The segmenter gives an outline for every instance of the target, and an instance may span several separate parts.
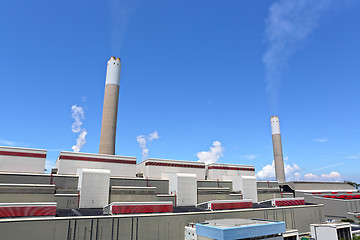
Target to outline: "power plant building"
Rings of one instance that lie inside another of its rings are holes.
[[[57,159],[53,171],[49,174],[44,172],[47,151],[39,149],[0,147],[0,214],[0,227],[1,239],[156,239],[184,239],[184,227],[192,222],[207,224],[196,224],[199,239],[294,239],[293,236],[285,237],[286,229],[296,229],[302,234],[310,232],[310,224],[323,222],[329,213],[323,210],[323,204],[332,200],[329,206],[348,211],[360,211],[360,196],[341,183],[330,186],[324,183],[285,182],[285,178],[279,121],[278,117],[271,117],[271,126],[277,182],[256,182],[255,167],[250,165],[212,163],[159,159],[150,158],[138,163],[135,157],[119,156],[115,154],[116,127],[121,65],[119,58],[111,57],[107,64],[106,82],[104,98],[99,154],[61,151]],[[335,193],[334,188],[349,190],[346,194]],[[237,238],[221,238],[217,236],[233,235]],[[12,214],[14,209],[20,214]],[[244,218],[253,220],[233,220]],[[339,199],[344,201],[336,205]],[[320,191],[314,195],[314,190]],[[342,215],[343,211],[335,214]]]
[[[131,157],[112,155],[99,154],[83,153],[70,152],[62,151],[57,159],[55,166],[58,170],[58,174],[65,174],[76,175],[78,170],[82,168],[104,169],[108,169],[111,171],[110,175],[119,177],[123,176],[130,177],[135,177],[136,167],[136,157]]]
[[[205,164],[201,162],[197,162],[183,161],[176,160],[154,159],[147,159],[137,165],[136,168],[137,173],[142,173],[144,177],[149,178],[161,178],[165,177],[166,173],[181,173],[196,174],[197,179],[205,179]]]
[[[11,172],[34,173],[43,173],[45,168],[45,163],[47,154],[47,150],[39,149],[20,148],[16,147],[10,147],[0,146],[0,171],[7,172]]]
[[[207,179],[212,180],[231,180],[227,177],[232,176],[255,176],[255,167],[253,166],[247,165],[233,164],[213,163],[206,166],[207,172]]]

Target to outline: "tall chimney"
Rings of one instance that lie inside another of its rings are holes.
[[[282,147],[280,129],[279,119],[277,116],[273,116],[272,118],[271,116],[271,124],[272,136],[273,146],[274,158],[275,168],[276,180],[280,183],[284,183],[285,181],[285,175],[283,157]]]
[[[105,88],[102,120],[99,153],[104,154],[115,155],[115,143],[116,133],[117,115],[118,105],[119,91],[120,77],[121,65],[120,58],[111,57],[107,64],[106,83]]]

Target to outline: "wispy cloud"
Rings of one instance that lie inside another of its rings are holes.
[[[217,141],[214,141],[212,145],[213,145],[210,149],[209,151],[202,151],[197,153],[197,157],[199,158],[198,162],[203,162],[206,164],[214,163],[217,162],[221,155],[222,157],[223,155],[222,153],[224,149],[222,146],[221,142]]]
[[[324,138],[318,138],[314,139],[314,142],[320,143],[324,143],[329,141],[328,140],[327,137],[322,137]]]
[[[360,155],[348,155],[350,156],[345,156],[345,158],[350,159],[360,159]]]
[[[137,136],[137,142],[138,142],[141,149],[142,149],[142,153],[143,159],[144,160],[148,158],[148,154],[149,150],[147,147],[147,143],[151,142],[152,141],[160,138],[160,137],[157,131],[153,131],[155,132],[149,134],[148,136],[142,135]]]
[[[318,26],[321,18],[330,8],[332,4],[332,0],[302,0],[298,1],[278,0],[271,5],[269,9],[267,18],[265,21],[265,42],[267,46],[266,50],[263,56],[263,62],[265,69],[266,93],[267,91],[271,108],[275,108],[277,104],[278,95],[282,72],[288,61],[293,54],[300,49],[304,42],[309,36]]]
[[[331,168],[337,166],[343,165],[345,163],[342,162],[340,163],[338,163],[326,166],[313,170],[314,171],[323,170],[324,169]]]
[[[0,139],[0,144],[2,145],[14,147],[27,147],[30,145],[25,143],[9,140],[3,139]]]
[[[240,159],[250,160],[253,160],[259,157],[259,155],[257,154],[249,154],[247,155],[242,155],[241,154]]]
[[[79,133],[78,137],[76,140],[76,145],[72,146],[73,151],[75,152],[79,152],[81,149],[86,143],[86,137],[87,133],[86,129],[82,127],[83,122],[81,121],[85,119],[84,110],[81,106],[74,105],[71,107],[72,113],[71,115],[74,120],[74,122],[72,125],[72,132],[75,133]]]

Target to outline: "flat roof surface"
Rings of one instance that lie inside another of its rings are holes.
[[[260,220],[242,219],[219,219],[217,220],[210,220],[206,221],[206,223],[209,227],[210,226],[218,228],[230,228],[247,226],[254,225],[262,225],[271,223],[275,223],[273,222],[264,220]]]

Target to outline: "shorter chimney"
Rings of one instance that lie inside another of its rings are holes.
[[[276,180],[280,183],[285,183],[285,175],[283,157],[282,147],[280,129],[279,119],[277,116],[273,116],[272,118],[271,116],[271,126],[272,136],[273,146],[274,158],[275,170]]]

